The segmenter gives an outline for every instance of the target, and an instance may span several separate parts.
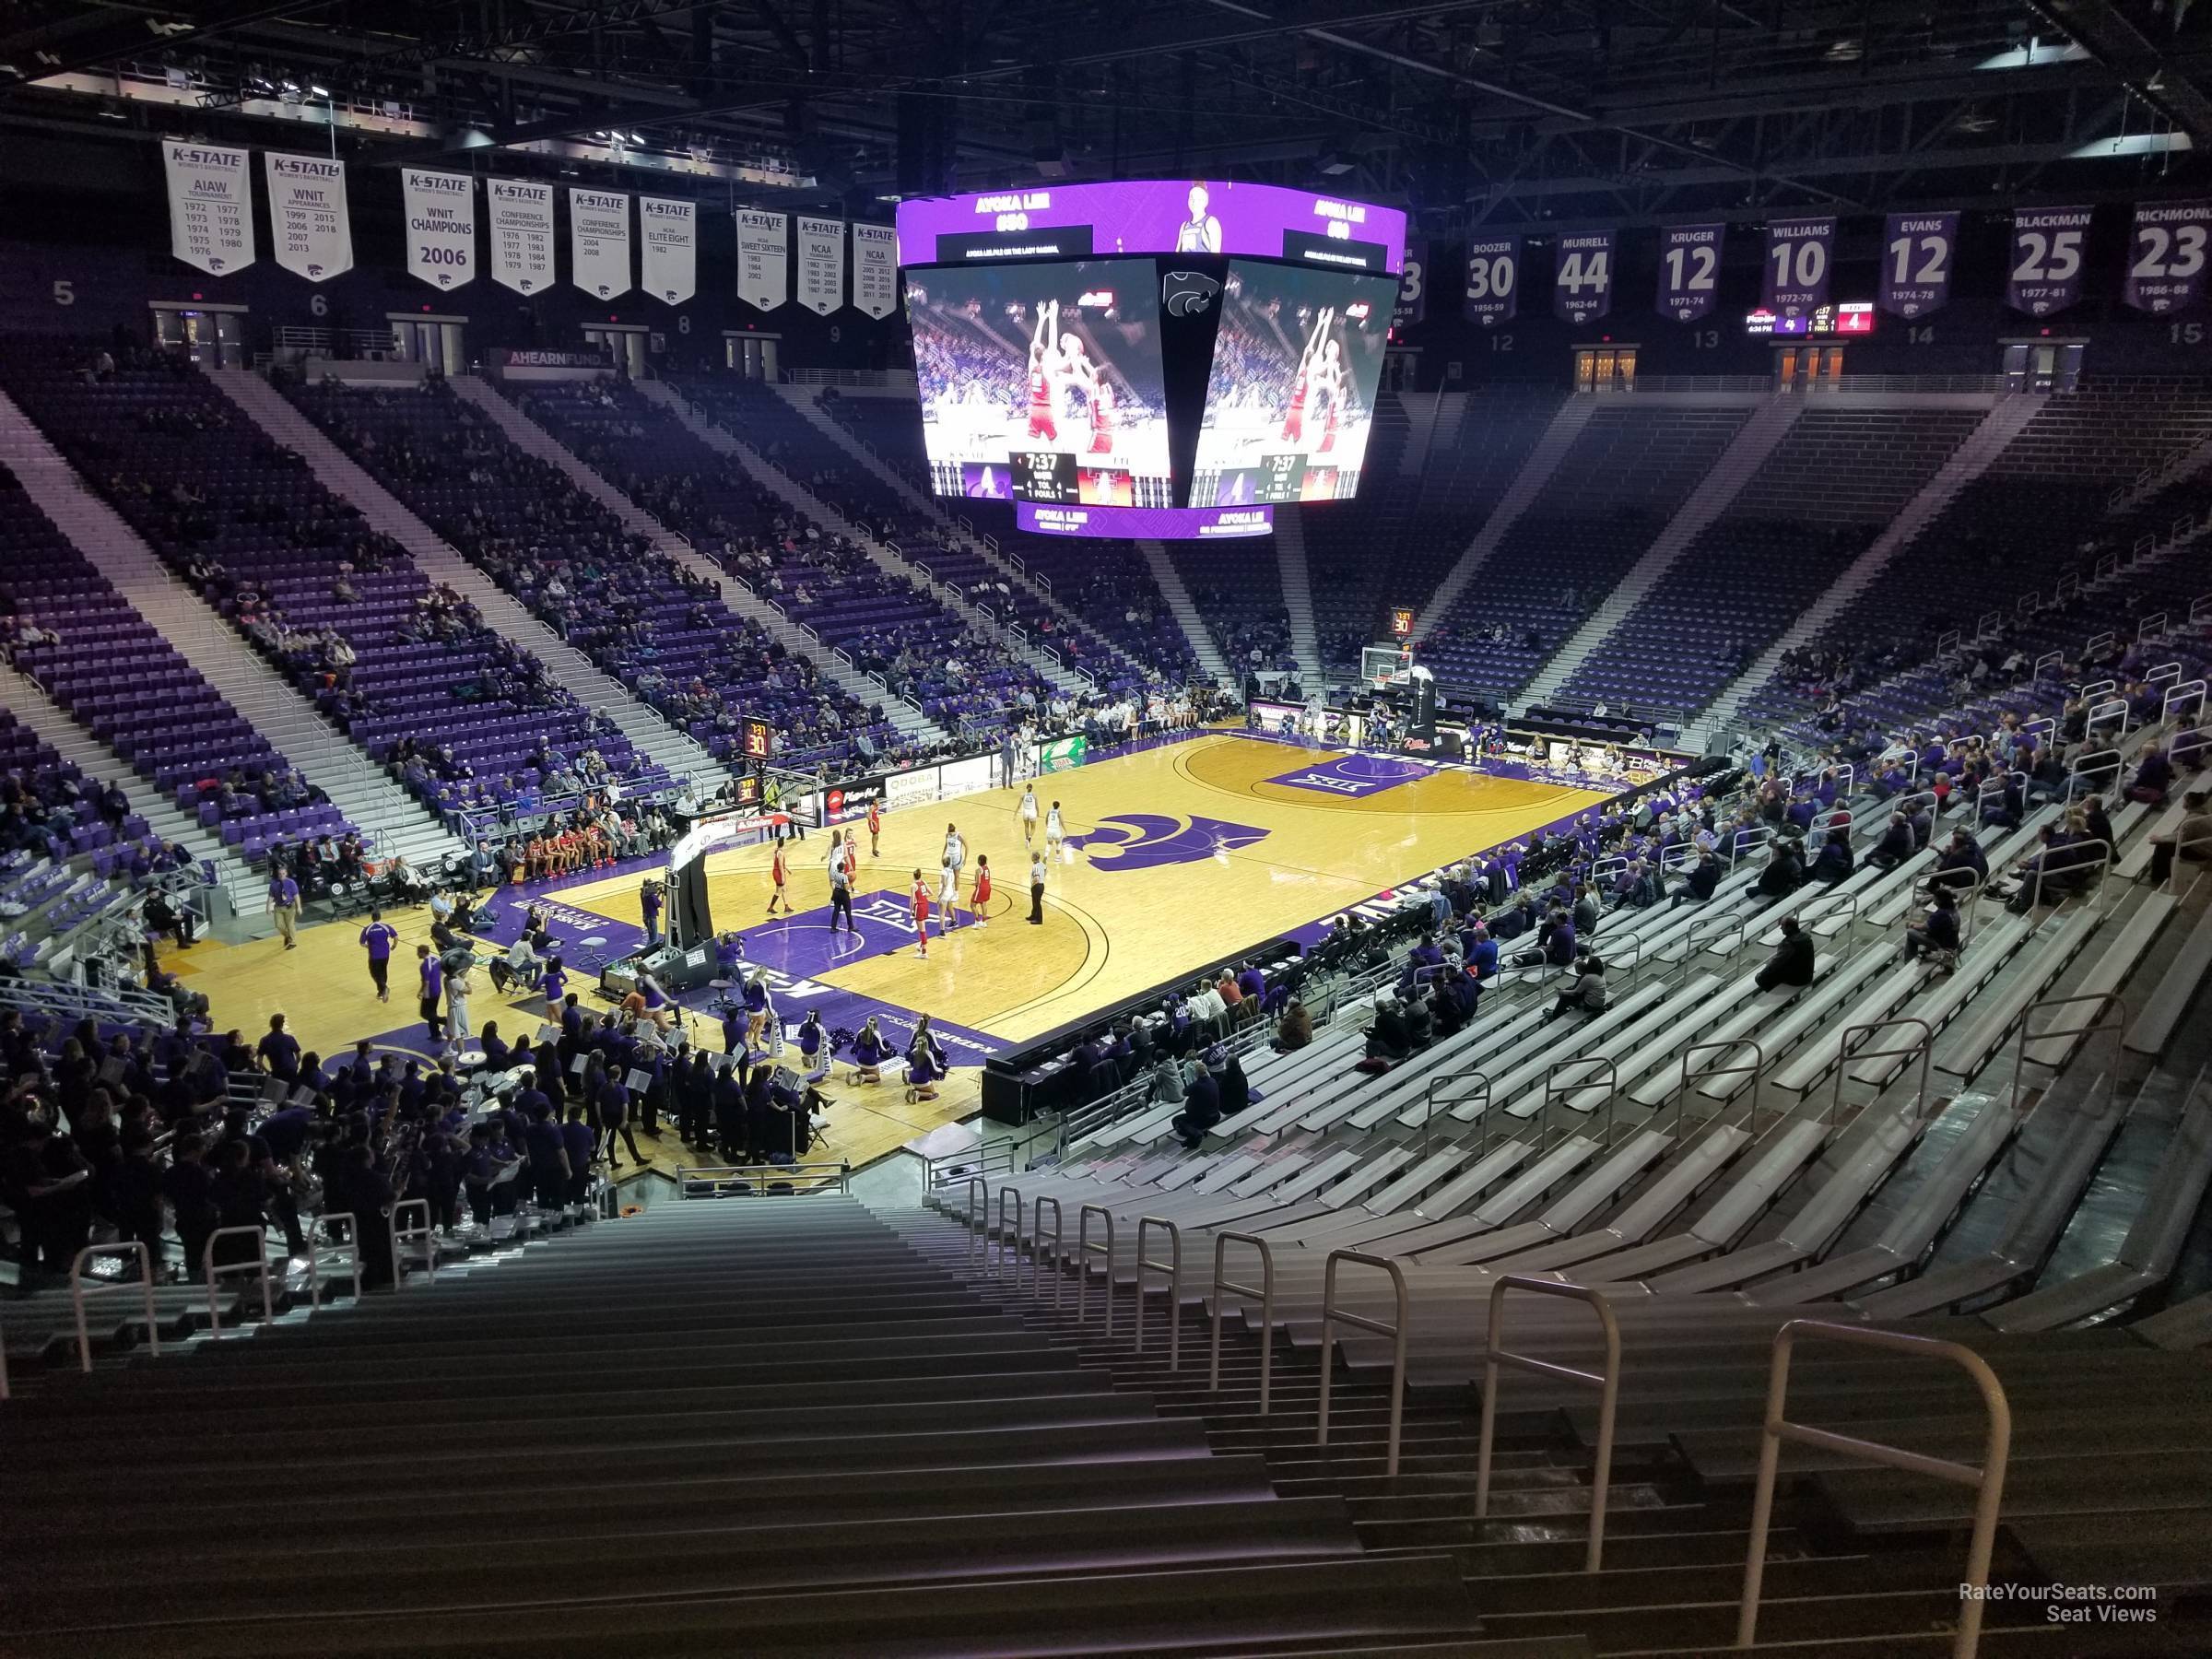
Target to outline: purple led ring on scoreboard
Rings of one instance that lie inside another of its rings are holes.
[[[1050,506],[1019,500],[1016,503],[1017,529],[1033,534],[1113,539],[1194,540],[1232,538],[1270,534],[1273,528],[1273,507],[1266,505],[1229,508],[1146,508],[1102,505]]]
[[[1244,254],[1349,271],[1402,272],[1406,231],[1404,210],[1330,195],[1255,183],[1185,180],[1126,181],[1029,188],[902,201],[895,212],[901,265],[1135,254]]]

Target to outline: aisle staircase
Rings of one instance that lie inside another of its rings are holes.
[[[1241,679],[1224,655],[1163,544],[1157,540],[1142,540],[1137,543],[1168,608],[1189,644],[1202,670],[1218,685],[1233,690],[1241,686]]]
[[[324,487],[359,508],[369,525],[394,539],[431,582],[445,584],[477,606],[488,628],[540,658],[554,682],[593,710],[606,713],[638,750],[677,778],[688,778],[704,791],[720,786],[727,772],[704,748],[599,669],[441,538],[333,442],[262,376],[248,370],[210,371],[209,378],[273,440],[300,454]]]
[[[1416,621],[1415,638],[1421,638],[1443,619],[1510,529],[1539,495],[1600,404],[1595,395],[1577,395],[1565,399],[1507,490],[1421,610]]]
[[[1288,618],[1292,652],[1307,684],[1316,684],[1323,666],[1313,607],[1311,577],[1304,538],[1303,507],[1294,503],[1276,507],[1274,539],[1285,606]]]

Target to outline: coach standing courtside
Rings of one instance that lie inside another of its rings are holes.
[[[300,888],[288,870],[279,869],[268,884],[268,901],[286,950],[296,948],[295,934],[300,901]]]

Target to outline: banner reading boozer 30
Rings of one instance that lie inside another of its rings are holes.
[[[2129,307],[2155,314],[2178,311],[2194,304],[2202,296],[2206,261],[2208,227],[2212,227],[2212,200],[2138,206],[2134,218],[2124,297]]]
[[[343,161],[266,152],[265,158],[275,257],[281,267],[317,283],[350,271],[354,264]]]
[[[445,292],[470,283],[476,275],[476,185],[472,176],[403,169],[403,194],[406,230],[406,259],[408,274]]]
[[[1467,246],[1465,317],[1488,327],[1512,320],[1517,313],[1522,238],[1516,234],[1472,238]]]

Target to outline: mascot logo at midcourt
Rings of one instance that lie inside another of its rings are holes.
[[[1108,816],[1093,831],[1067,837],[1066,845],[1082,849],[1096,868],[1114,871],[1146,869],[1218,858],[1264,840],[1269,832],[1265,829],[1196,816],[1184,818],[1147,814]]]

